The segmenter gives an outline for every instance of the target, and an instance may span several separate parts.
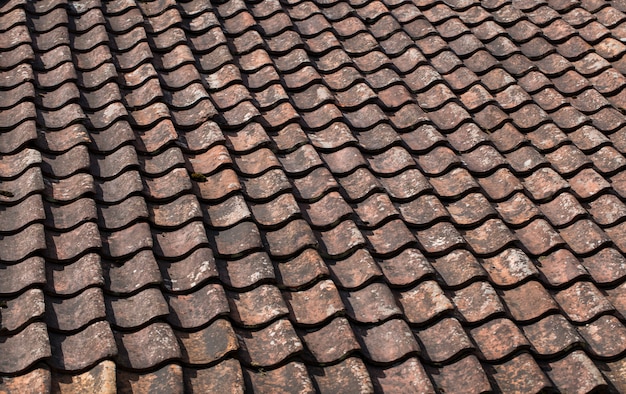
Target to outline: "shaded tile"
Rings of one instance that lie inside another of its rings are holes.
[[[321,392],[340,392],[348,388],[359,390],[359,392],[373,392],[373,386],[368,376],[368,372],[365,365],[360,358],[349,358],[337,364],[332,366],[313,368],[310,369],[310,375]]]
[[[262,285],[249,291],[239,293],[229,292],[227,296],[222,296],[220,302],[215,305],[223,311],[226,311],[225,304],[227,300],[230,305],[230,315],[236,322],[245,327],[250,327],[259,326],[277,318],[287,315],[289,311],[281,293],[276,286],[268,285]],[[181,317],[186,318],[190,312],[182,310]]]
[[[590,391],[597,388],[604,389],[606,383],[601,374],[593,362],[584,352],[578,350],[571,353],[562,359],[557,361],[550,362],[547,374],[559,390],[564,391],[577,391],[579,392]]]

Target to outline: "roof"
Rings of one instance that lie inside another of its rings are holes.
[[[626,56],[626,2],[590,0],[238,1],[6,1],[0,5],[0,392],[329,392],[588,392],[594,390],[626,392]]]

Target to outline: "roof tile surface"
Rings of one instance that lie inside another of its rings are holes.
[[[447,0],[319,1],[28,1],[10,0],[0,6],[0,392],[398,392],[626,392],[626,92],[626,4],[622,1]]]

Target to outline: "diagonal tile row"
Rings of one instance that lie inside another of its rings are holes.
[[[51,1],[30,3],[14,0],[0,8],[0,69],[2,85],[0,137],[0,206],[1,384],[8,391],[26,387],[126,391],[346,391],[389,391],[413,386],[417,392],[581,390],[623,390],[626,349],[624,282],[626,278],[624,136],[622,13],[619,4],[526,1],[244,2]]]

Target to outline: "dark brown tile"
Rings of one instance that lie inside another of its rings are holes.
[[[67,332],[82,329],[94,321],[105,318],[105,303],[101,289],[97,288],[89,288],[72,298],[65,299],[54,297],[46,298],[46,320],[49,327],[62,332]]]

